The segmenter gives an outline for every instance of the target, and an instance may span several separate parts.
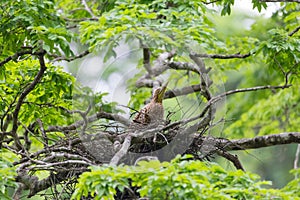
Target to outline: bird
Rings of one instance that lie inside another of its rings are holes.
[[[168,81],[167,83],[162,86],[163,87],[159,87],[153,91],[153,96],[150,102],[141,109],[134,118],[133,121],[134,123],[143,124],[141,125],[157,124],[162,123],[164,119],[164,110],[162,102],[164,97],[165,92],[168,84]]]

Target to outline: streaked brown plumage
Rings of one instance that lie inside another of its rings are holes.
[[[157,88],[154,92],[153,97],[150,103],[143,107],[135,117],[133,120],[133,122],[145,125],[156,123],[160,123],[163,121],[164,113],[164,109],[162,103],[167,86],[168,83],[167,83],[161,87]]]

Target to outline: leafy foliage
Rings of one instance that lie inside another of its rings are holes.
[[[58,15],[57,15],[55,3],[52,1],[28,0],[24,1],[7,1],[1,0],[1,10],[3,11],[0,15],[1,21],[0,36],[3,42],[5,41],[6,46],[1,46],[0,51],[3,59],[4,57],[19,51],[25,46],[30,46],[38,51],[42,42],[42,47],[50,53],[60,54],[61,49],[67,56],[73,55],[69,45],[72,37],[73,37],[70,31],[66,29],[66,22]]]
[[[154,49],[154,53],[163,48],[169,50],[173,48],[185,47],[185,44],[190,41],[195,40],[201,43],[207,43],[213,39],[210,34],[213,30],[207,25],[209,21],[205,13],[206,11],[200,1],[173,1],[171,4],[164,0],[159,0],[146,3],[128,0],[126,1],[116,1],[114,8],[102,15],[98,21],[85,21],[80,24],[80,37],[82,42],[89,45],[91,50],[100,50],[107,47],[107,53],[103,60],[107,60],[111,57],[117,57],[114,48],[119,45],[120,41],[125,39],[125,43],[129,43],[133,40],[143,41],[144,45]]]
[[[78,199],[82,196],[86,197],[90,196],[96,199],[112,199],[117,192],[125,192],[131,185],[137,188],[136,193],[138,196],[153,199],[210,199],[214,198],[223,199],[249,199],[280,198],[278,199],[298,198],[297,194],[291,193],[286,188],[282,190],[266,189],[265,186],[271,183],[266,181],[261,181],[259,176],[248,172],[236,171],[226,171],[218,165],[214,163],[206,163],[198,161],[192,161],[184,160],[190,156],[182,158],[178,157],[169,163],[165,162],[153,161],[148,162],[144,161],[140,161],[137,166],[121,166],[115,167],[109,166],[95,167],[91,168],[91,172],[84,172],[79,179],[79,183],[72,199]],[[300,186],[296,184],[296,179],[286,186],[292,188],[293,192]],[[131,198],[137,198],[132,195]]]
[[[17,184],[14,179],[15,175],[16,175],[15,168],[12,164],[12,162],[16,159],[12,156],[9,156],[11,155],[7,152],[3,152],[2,150],[1,154],[0,165],[0,175],[1,173],[0,180],[0,198],[2,199],[9,200],[10,198],[8,191],[9,188],[12,188],[17,186]]]
[[[121,194],[134,198],[143,197],[154,199],[299,199],[299,169],[291,170],[296,178],[281,189],[269,189],[271,182],[262,181],[258,175],[247,172],[226,170],[214,163],[191,161],[192,157],[178,157],[171,162],[141,161],[135,166],[109,166],[99,162],[85,151],[79,137],[79,132],[87,138],[92,135],[92,142],[101,144],[93,134],[104,132],[108,138],[121,137],[125,127],[119,125],[114,115],[122,113],[115,102],[106,102],[107,93],[98,93],[77,83],[73,75],[65,72],[58,61],[74,61],[79,63],[81,58],[90,53],[102,53],[104,64],[118,56],[118,47],[123,44],[140,49],[149,48],[151,65],[158,66],[156,62],[161,53],[175,51],[174,55],[160,63],[158,67],[165,66],[171,62],[188,63],[198,67],[190,58],[190,53],[203,54],[201,58],[206,66],[214,69],[208,72],[213,84],[209,89],[214,93],[220,92],[213,86],[225,83],[226,89],[231,90],[253,87],[259,85],[293,85],[288,89],[238,94],[227,98],[228,113],[221,120],[228,120],[224,130],[226,138],[243,138],[299,130],[300,119],[299,94],[299,66],[300,58],[299,3],[282,3],[280,8],[270,18],[252,17],[244,13],[232,13],[232,7],[236,1],[232,0],[209,1],[187,0],[95,0],[91,1],[55,0],[28,0],[14,1],[0,0],[0,145],[1,149],[0,168],[0,199],[10,199],[13,192],[19,186],[15,178],[21,172],[32,178],[25,181],[24,189],[30,190],[30,195],[42,196],[38,192],[49,190],[52,185],[55,191],[54,198],[59,199],[66,193],[66,187],[70,192],[66,195],[76,199],[91,197],[98,199],[112,199]],[[143,58],[140,54],[139,60],[135,67],[140,70],[128,83],[127,88],[131,95],[129,105],[136,109],[141,107],[151,94],[151,88],[137,88],[137,81],[144,77],[151,81],[156,78],[145,69]],[[171,81],[170,86],[176,88],[199,84],[199,79],[204,78],[188,69],[173,70],[169,67],[157,74],[167,75]],[[201,87],[198,92],[184,96],[185,101],[179,109],[187,115],[190,108],[200,107],[190,112],[197,116],[202,108],[194,101],[205,102],[210,101],[203,97],[204,91]],[[260,12],[267,8],[267,3],[257,0],[252,0],[253,8]],[[105,81],[115,72],[124,72],[123,65],[116,66],[105,73]],[[203,129],[203,133],[211,132],[215,121],[211,120],[208,126]],[[208,58],[222,58],[223,55],[233,55],[233,59],[221,59],[213,60]],[[74,43],[78,44],[86,53],[76,52]],[[35,83],[42,67],[46,68],[40,80]],[[243,20],[252,22],[249,26],[242,26]],[[20,140],[22,148],[18,147],[16,140]],[[61,174],[66,179],[58,181]],[[206,4],[219,6],[215,9]],[[176,121],[183,119],[175,116]],[[37,181],[46,182],[39,185]],[[64,185],[57,187],[62,181]]]

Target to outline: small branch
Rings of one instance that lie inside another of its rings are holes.
[[[270,89],[283,89],[288,88],[292,86],[290,83],[289,85],[277,86],[269,86],[271,85],[263,86],[259,86],[250,88],[246,88],[231,90],[224,93],[216,96],[211,99],[214,101],[218,101],[218,99],[220,99],[226,96],[232,95],[232,94],[245,92],[254,91]]]
[[[124,155],[126,155],[128,151],[131,144],[132,135],[130,134],[128,134],[125,138],[121,148],[113,157],[110,162],[110,165],[117,165],[121,159],[122,157],[123,159]]]
[[[289,37],[290,35],[290,37],[294,35],[294,34],[300,30],[300,26],[299,26],[297,27],[293,30],[293,31],[288,34]],[[300,1],[299,0],[299,2],[300,2]]]
[[[295,2],[300,3],[300,0],[258,0],[261,2]]]
[[[48,153],[49,151],[52,152],[70,152],[70,149],[66,147],[49,147],[49,149],[42,149],[36,152],[35,152],[28,156],[20,159],[20,160],[13,162],[14,167],[15,166],[28,161],[32,158],[40,156],[42,154]],[[18,171],[23,169],[23,167],[20,167]]]
[[[151,76],[152,73],[150,61],[150,57],[151,53],[149,48],[145,47],[143,49],[143,61],[144,67],[147,71],[150,76]]]
[[[72,57],[68,58],[64,56],[50,55],[51,56],[56,58],[51,61],[52,63],[60,61],[65,61],[70,62],[77,59],[82,58],[90,53],[90,51],[88,50],[85,51],[79,54]]]
[[[47,147],[45,148],[48,148],[48,138],[45,132],[45,131],[42,121],[39,119],[36,120],[39,125],[40,129],[44,142],[43,144]]]
[[[218,149],[217,154],[232,162],[236,168],[237,169],[241,169],[239,170],[245,171],[237,155],[233,155],[228,152],[220,150],[219,151]]]
[[[49,168],[62,165],[71,164],[80,164],[90,166],[94,165],[92,164],[82,160],[65,160],[67,161],[63,161],[54,163],[49,163],[37,165],[33,165],[33,166],[28,168],[29,171],[36,169],[40,169],[38,170],[44,169],[48,169],[49,171]]]
[[[286,84],[282,86],[269,86],[271,85],[265,86],[260,86],[249,88],[243,88],[239,89],[231,90],[219,95],[212,97],[211,101],[215,101],[226,96],[232,95],[232,94],[245,92],[262,90],[273,89],[283,89],[288,88],[292,86],[291,84]],[[167,91],[165,94],[164,99],[173,98],[179,96],[190,94],[192,93],[201,91],[201,86],[199,85],[191,85],[191,86],[180,88],[182,89],[176,89]]]
[[[190,55],[203,58],[221,59],[228,59],[239,58],[243,58],[241,59],[249,57],[251,55],[250,53],[244,54],[236,53],[238,54],[231,54],[227,55],[219,54],[201,54],[193,53]]]
[[[298,143],[296,152],[295,156],[294,165],[294,169],[296,169],[300,166],[298,166],[300,154],[300,143],[299,145]]]
[[[16,59],[20,56],[22,56],[28,54],[32,54],[32,50],[26,50],[18,52],[13,55],[8,57],[4,60],[0,62],[0,67],[1,67],[5,64],[12,60]]]
[[[47,178],[40,180],[35,176],[32,176],[28,175],[26,171],[21,171],[23,172],[19,172],[16,178],[16,181],[22,183],[22,186],[24,186],[20,189],[29,189],[30,191],[28,195],[28,199],[29,198],[33,196],[39,192],[44,190],[52,186],[52,185],[56,185],[58,183],[67,179],[67,175],[65,172],[51,173]]]
[[[129,126],[130,122],[131,121],[121,116],[116,114],[108,113],[101,111],[89,117],[87,117],[87,122],[90,123],[96,121],[101,118],[112,120],[116,121],[123,124],[127,126]],[[84,125],[85,122],[82,120],[80,120],[68,126],[51,126],[46,130],[44,131],[47,132],[64,131],[75,130],[83,125]]]
[[[87,4],[85,0],[83,0],[81,1],[84,6],[86,11],[94,18],[96,18],[96,17],[92,11]]]
[[[207,5],[215,3],[219,1],[220,0],[215,0],[211,1],[208,2],[206,1],[200,1],[203,3]]]

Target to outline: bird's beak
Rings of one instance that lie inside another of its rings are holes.
[[[169,82],[166,82],[162,87],[160,94],[160,98],[163,99],[164,97],[165,92],[167,88],[167,86]]]
[[[169,82],[168,80],[162,87],[162,93],[165,93],[167,86]]]

